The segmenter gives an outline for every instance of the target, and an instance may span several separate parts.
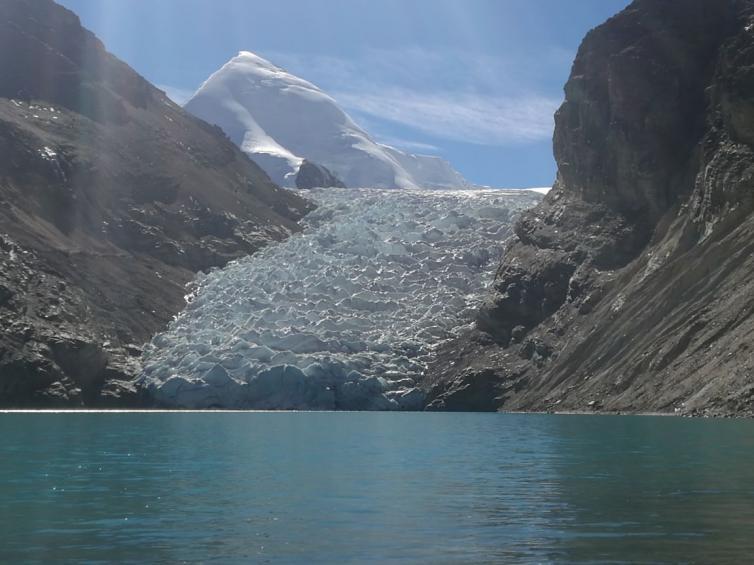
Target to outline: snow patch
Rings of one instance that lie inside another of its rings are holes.
[[[541,188],[533,188],[525,189],[539,194],[547,195],[552,189],[552,187],[543,187]]]

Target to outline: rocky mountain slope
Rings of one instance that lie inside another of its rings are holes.
[[[407,154],[376,142],[339,107],[336,101],[311,83],[292,74],[253,53],[245,51],[240,53],[209,78],[186,105],[186,109],[210,123],[219,125],[235,143],[267,172],[274,181],[284,186],[295,187],[304,160],[324,167],[335,177],[334,186],[342,183],[351,188],[465,188],[469,183],[444,160],[437,157]]]
[[[494,291],[478,317],[478,329],[442,350],[426,382],[431,409],[639,411],[718,415],[754,413],[754,97],[754,3],[750,0],[636,0],[627,9],[587,35],[578,53],[566,90],[566,100],[557,114],[554,147],[559,169],[557,183],[542,204],[523,216],[496,277]]]
[[[184,306],[184,284],[198,271],[222,265],[297,231],[297,222],[311,205],[276,185],[219,130],[188,114],[106,50],[96,37],[81,27],[77,16],[49,0],[3,0],[0,4],[0,405],[100,404],[135,401],[129,379],[139,372],[140,345]]]

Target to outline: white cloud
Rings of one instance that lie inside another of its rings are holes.
[[[332,96],[348,110],[391,121],[414,129],[437,138],[483,145],[500,145],[537,141],[551,138],[554,126],[553,115],[561,101],[537,95],[514,97],[496,97],[466,93],[441,92],[426,93],[397,88],[383,90],[373,89],[369,92],[335,92]]]
[[[387,136],[378,134],[371,134],[379,143],[413,153],[430,154],[437,154],[442,150],[437,146],[432,144],[410,140],[392,136]],[[372,133],[372,129],[368,131]]]
[[[412,89],[440,85],[447,90],[457,88],[460,84],[470,86],[479,91],[512,94],[521,90],[538,90],[531,87],[541,83],[543,79],[551,82],[553,69],[567,70],[575,54],[562,48],[552,47],[538,52],[535,59],[526,56],[508,57],[463,50],[436,50],[414,46],[397,49],[364,49],[350,54],[348,59],[313,53],[308,54],[273,51],[259,53],[274,63],[329,90],[344,90],[347,85],[359,84],[363,86],[376,85],[408,87]]]
[[[490,146],[526,143],[551,138],[554,126],[553,115],[561,100],[539,93],[543,90],[531,86],[540,82],[539,74],[546,73],[554,66],[561,66],[571,55],[555,48],[536,63],[519,60],[509,60],[478,53],[459,51],[447,53],[415,47],[401,50],[370,49],[354,54],[352,61],[324,55],[308,55],[274,52],[262,54],[274,62],[320,86],[362,123],[376,118],[399,124],[435,138]],[[403,148],[410,149],[404,139]]]
[[[193,96],[195,91],[183,88],[168,86],[170,85],[156,85],[159,89],[163,90],[172,101],[182,106]]]

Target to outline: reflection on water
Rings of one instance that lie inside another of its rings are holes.
[[[579,416],[540,416],[477,414],[238,413],[234,414],[0,414],[0,562],[82,561],[295,562],[576,562],[713,562],[745,560],[754,546],[754,422]]]

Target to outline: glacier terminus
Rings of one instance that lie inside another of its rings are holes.
[[[532,191],[319,189],[307,193],[319,207],[305,218],[303,233],[198,278],[186,309],[145,348],[142,385],[159,405],[175,408],[334,410],[418,410],[424,407],[424,395],[418,386],[432,351],[472,322],[487,285],[491,283],[506,240],[519,213],[537,203],[542,196]]]

